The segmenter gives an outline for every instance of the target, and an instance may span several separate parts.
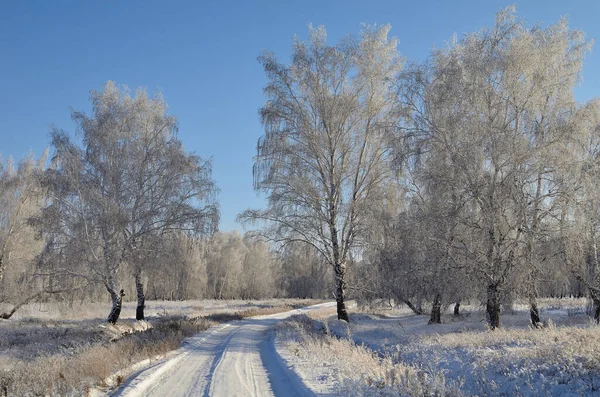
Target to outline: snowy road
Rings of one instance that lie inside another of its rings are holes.
[[[322,304],[278,314],[251,318],[222,325],[206,331],[186,340],[182,346],[173,357],[137,373],[112,395],[128,397],[149,396],[295,396],[301,397],[314,395],[302,382],[294,372],[287,368],[275,350],[272,333],[268,330],[279,321],[291,315],[332,306],[336,303]]]

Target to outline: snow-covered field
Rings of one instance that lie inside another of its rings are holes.
[[[0,321],[0,395],[47,395],[84,396],[97,386],[109,391],[119,384],[127,385],[118,391],[124,395],[144,395],[149,389],[161,395],[162,386],[177,385],[184,393],[188,384],[195,390],[214,391],[221,386],[233,392],[249,389],[249,395],[288,395],[289,390],[305,390],[298,395],[359,396],[473,396],[600,396],[600,327],[589,321],[585,299],[549,299],[539,303],[545,325],[544,329],[530,329],[527,306],[518,304],[502,316],[502,330],[488,331],[482,307],[465,305],[460,316],[443,315],[443,324],[428,325],[429,316],[417,316],[405,308],[351,308],[351,324],[337,321],[334,304],[326,304],[277,323],[290,314],[279,314],[212,327],[229,321],[315,303],[298,300],[161,302],[148,302],[148,322],[133,321],[134,304],[125,304],[122,320],[115,326],[105,324],[104,319],[107,304],[70,307],[30,305],[9,321]],[[268,331],[273,325],[275,329],[274,349]]]
[[[247,309],[273,307],[285,305],[290,305],[294,306],[303,304],[307,300],[297,299],[238,300],[218,300],[208,299],[206,300],[167,301],[146,301],[145,313],[147,317],[154,317],[183,315],[187,316],[202,315],[219,312],[234,312]],[[11,317],[11,321],[18,320],[32,321],[93,320],[105,320],[111,308],[109,299],[105,302],[64,304],[54,303],[42,303],[38,302],[29,304],[20,309]],[[135,319],[136,301],[123,302],[120,320]],[[4,307],[0,302],[0,310],[11,308],[8,306]],[[0,321],[0,325],[10,323]]]
[[[569,396],[589,396],[600,395],[600,328],[591,322],[586,313],[586,300],[565,299],[561,300],[543,300],[540,304],[543,318],[547,321],[545,329],[530,329],[528,322],[528,313],[526,305],[516,305],[513,311],[502,316],[503,329],[491,332],[486,329],[484,313],[477,307],[465,307],[461,316],[445,315],[441,325],[428,325],[428,316],[416,316],[406,309],[392,310],[352,310],[350,324],[338,321],[332,313],[325,313],[311,318],[297,317],[278,326],[277,350],[303,378],[315,393],[333,395],[436,395]]]

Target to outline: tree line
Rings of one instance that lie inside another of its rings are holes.
[[[211,163],[185,150],[177,135],[178,126],[175,117],[167,113],[167,105],[160,94],[150,98],[144,89],[133,93],[108,81],[101,91],[91,91],[92,113],[72,112],[76,136],[54,127],[50,132],[52,156],[45,154],[39,159],[29,156],[15,165],[10,158],[0,172],[0,301],[9,309],[0,314],[1,318],[8,319],[22,306],[34,300],[60,299],[69,302],[102,300],[107,293],[113,303],[108,320],[114,324],[119,318],[123,298],[129,296],[137,298],[136,320],[144,320],[145,298],[158,299],[254,299],[289,295],[288,291],[309,296],[322,295],[322,290],[301,286],[305,280],[282,276],[268,245],[259,239],[241,236],[237,233],[217,233],[219,214],[216,185],[211,176]],[[301,251],[287,250],[283,264],[305,254]]]
[[[283,64],[269,51],[259,57],[269,81],[263,90],[268,99],[260,112],[265,132],[259,141],[254,169],[255,189],[267,193],[268,203],[266,210],[247,210],[240,219],[259,226],[255,232],[278,246],[300,241],[314,248],[334,271],[338,318],[348,321],[345,303],[347,293],[367,299],[383,298],[406,303],[417,313],[423,312],[421,301],[431,304],[431,322],[441,322],[441,310],[454,302],[457,313],[463,300],[484,301],[490,328],[500,327],[501,308],[518,296],[528,299],[533,326],[542,324],[536,301],[540,295],[584,294],[593,300],[595,321],[600,320],[600,275],[597,240],[599,222],[597,181],[599,168],[600,101],[576,102],[573,88],[580,83],[584,58],[591,45],[582,32],[570,29],[565,19],[549,27],[530,26],[510,7],[497,14],[494,26],[450,40],[445,48],[433,50],[424,62],[407,62],[399,55],[396,39],[388,37],[390,26],[364,26],[359,36],[348,37],[333,45],[327,43],[325,28],[310,28],[307,42],[295,38],[291,63]]]

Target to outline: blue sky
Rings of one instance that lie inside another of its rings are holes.
[[[261,92],[266,80],[256,58],[263,49],[273,50],[284,62],[289,60],[293,34],[306,39],[308,24],[325,25],[332,43],[344,35],[359,33],[361,22],[393,25],[391,35],[399,37],[399,50],[408,60],[422,61],[434,46],[441,47],[456,32],[459,36],[493,24],[495,12],[513,3],[509,1],[298,1],[126,1],[0,1],[0,152],[5,159],[10,155],[19,159],[32,150],[37,156],[47,147],[49,126],[53,124],[68,131],[74,132],[69,109],[89,110],[89,90],[100,89],[108,79],[133,88],[144,85],[151,93],[161,90],[180,126],[180,137],[187,149],[207,158],[213,157],[214,176],[221,190],[219,197],[222,219],[221,230],[241,229],[234,217],[245,208],[264,206],[264,199],[253,192],[252,185],[252,161],[257,140],[262,133],[257,111],[265,101]],[[589,39],[600,40],[600,1],[548,1],[516,2],[518,14],[530,23],[550,24],[567,15],[571,27],[583,30]],[[587,100],[600,94],[600,56],[597,48],[587,56],[583,85],[576,90],[577,100]]]

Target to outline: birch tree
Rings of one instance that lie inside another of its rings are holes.
[[[539,322],[535,301],[537,279],[540,273],[540,260],[534,256],[537,241],[544,231],[545,221],[553,211],[553,204],[558,192],[553,176],[561,166],[559,156],[569,145],[569,113],[573,107],[572,90],[579,79],[583,57],[588,46],[580,32],[570,30],[564,20],[545,29],[538,27],[528,28],[524,22],[516,17],[514,8],[510,7],[497,14],[495,27],[468,35],[460,41],[454,40],[447,49],[434,52],[431,63],[415,70],[405,81],[403,101],[411,113],[409,140],[424,157],[423,163],[444,157],[453,171],[446,175],[457,189],[458,197],[466,197],[459,214],[465,233],[453,243],[462,249],[474,265],[472,269],[487,285],[487,312],[491,329],[500,326],[500,298],[517,287],[517,278],[525,270],[532,322]]]
[[[248,210],[241,215],[242,220],[267,222],[261,234],[273,242],[286,244],[297,240],[315,247],[334,270],[338,319],[349,321],[345,301],[347,265],[350,253],[359,244],[369,208],[375,206],[382,195],[381,186],[389,176],[388,152],[385,143],[393,121],[393,81],[401,67],[396,38],[388,39],[390,25],[378,27],[365,26],[359,38],[346,38],[336,45],[327,44],[325,27],[309,28],[308,42],[294,38],[292,60],[289,65],[281,64],[271,52],[258,57],[267,75],[268,82],[264,90],[268,100],[259,112],[266,133],[259,139],[253,172],[255,190],[267,193],[268,205],[267,210]]]
[[[167,106],[160,96],[150,100],[143,90],[136,92],[136,98],[129,99],[126,95],[122,100],[122,106],[127,107],[133,116],[129,126],[128,149],[128,157],[130,161],[127,167],[126,194],[129,201],[123,206],[126,212],[127,224],[124,230],[127,255],[127,260],[133,264],[133,275],[135,279],[138,304],[136,311],[136,319],[140,320],[144,319],[144,306],[145,298],[142,279],[144,264],[150,261],[155,255],[155,249],[158,245],[157,240],[174,231],[185,231],[199,236],[208,235],[215,231],[218,223],[218,212],[214,199],[216,188],[211,178],[211,164],[194,155],[186,153],[176,134],[177,126],[175,118],[166,114]]]
[[[114,310],[120,300],[119,273],[129,263],[135,277],[138,302],[136,316],[138,320],[144,318],[144,296],[141,272],[156,247],[155,240],[167,233],[184,230],[196,233],[210,233],[217,227],[218,209],[214,200],[216,188],[211,178],[211,163],[186,152],[177,136],[177,123],[175,118],[167,113],[167,106],[160,95],[150,99],[144,90],[138,90],[132,98],[127,89],[121,90],[109,81],[101,92],[91,91],[92,116],[74,110],[72,116],[83,144],[82,148],[62,130],[52,129],[52,145],[55,150],[53,165],[46,178],[49,187],[51,204],[42,218],[47,227],[52,249],[58,253],[68,251],[71,257],[63,270],[68,275],[102,283],[111,296]],[[85,263],[85,267],[74,270],[73,263]],[[117,319],[112,316],[108,320],[114,323]]]

